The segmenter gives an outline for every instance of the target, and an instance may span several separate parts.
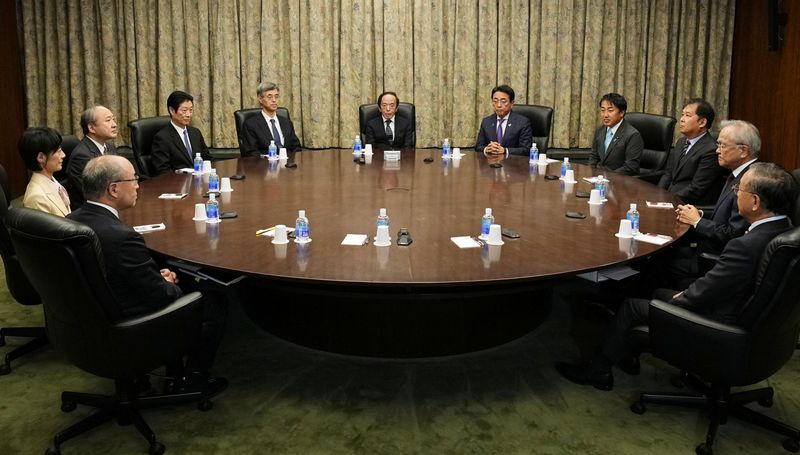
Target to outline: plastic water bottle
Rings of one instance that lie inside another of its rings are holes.
[[[220,179],[217,173],[216,169],[212,168],[209,176],[209,180],[208,191],[211,192],[218,192],[220,188]]]
[[[571,168],[568,157],[564,157],[561,166],[561,178],[563,179],[566,175],[567,170],[570,170]]]
[[[310,234],[309,223],[307,217],[306,219],[305,210],[299,210],[298,218],[296,219],[295,228],[295,243],[305,243],[310,240],[309,236]]]
[[[203,160],[200,153],[196,153],[193,163],[193,169],[195,174],[199,174],[202,173],[203,167]]]
[[[639,221],[640,217],[639,213],[637,209],[637,203],[631,203],[630,208],[628,212],[626,217],[631,223],[632,235],[635,236],[640,234],[639,227]]]
[[[532,163],[538,162],[539,157],[539,153],[538,148],[536,143],[534,142],[531,147],[530,152],[529,158],[529,162]]]
[[[387,216],[387,212],[386,208],[380,208],[376,223],[377,227],[384,226],[390,226],[390,219],[388,215]]]
[[[606,199],[607,183],[607,182],[603,175],[599,175],[595,183],[595,190],[596,188],[599,192],[601,201]]]
[[[209,199],[206,205],[206,210],[207,222],[212,223],[219,222],[219,204],[214,193],[209,194]]]
[[[361,154],[362,149],[361,138],[360,140],[360,135],[356,135],[353,145],[353,154]]]
[[[277,151],[278,153],[277,147],[274,141],[275,140],[271,140],[268,149],[268,159],[269,159],[273,160],[277,158]]]
[[[493,224],[495,220],[492,214],[492,208],[486,208],[485,213],[482,218],[481,225],[481,238],[488,238],[490,230],[490,226]]]
[[[451,144],[450,146],[449,138],[445,138],[443,142],[442,151],[442,156],[445,157],[450,157],[451,155]]]

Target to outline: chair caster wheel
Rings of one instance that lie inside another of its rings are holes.
[[[61,407],[61,411],[66,413],[71,412],[75,410],[77,406],[76,403],[72,402],[62,402]]]
[[[166,449],[164,445],[160,443],[156,442],[154,442],[150,445],[149,450],[149,455],[160,455],[164,454]]]
[[[769,408],[772,407],[774,402],[772,397],[768,397],[770,398],[765,398],[758,400],[758,404],[763,407]]]
[[[697,455],[711,455],[713,454],[713,450],[711,446],[707,445],[707,443],[701,443],[701,444],[697,446],[695,451]]]
[[[784,448],[786,450],[793,453],[796,453],[800,451],[800,442],[796,439],[788,438],[782,441],[782,445]]]
[[[3,363],[5,364],[0,364],[0,376],[9,374],[11,371],[11,369],[10,365]]]
[[[630,407],[630,409],[633,413],[641,415],[645,413],[646,409],[644,403],[640,401],[638,401],[633,403]]]
[[[204,400],[199,402],[197,406],[198,410],[203,411],[201,412],[206,412],[212,409],[214,404],[210,401],[208,400]]]
[[[45,455],[61,455],[60,448],[54,445],[52,445],[46,450]]]

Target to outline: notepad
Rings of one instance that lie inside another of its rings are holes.
[[[460,248],[477,248],[481,246],[480,243],[473,238],[469,236],[456,236],[449,239],[454,243]]]
[[[341,245],[361,246],[368,243],[368,236],[365,234],[347,234],[341,243]]]
[[[159,196],[159,199],[182,199],[188,196],[188,193],[164,193]]]
[[[675,208],[673,204],[669,202],[656,202],[646,201],[646,203],[647,207],[652,208],[657,208],[670,209]]]
[[[650,243],[658,245],[662,245],[672,240],[672,237],[666,235],[650,233],[645,234],[641,234],[634,236],[634,240],[641,241],[641,242]]]

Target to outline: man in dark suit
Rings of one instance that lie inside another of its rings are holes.
[[[152,162],[158,175],[174,169],[192,168],[195,155],[199,153],[204,160],[211,160],[210,155],[202,134],[199,129],[190,126],[193,114],[193,97],[187,93],[180,91],[175,91],[170,94],[167,100],[168,109],[171,122],[155,134],[152,144],[151,152]]]
[[[273,139],[278,149],[285,148],[290,152],[295,152],[301,150],[301,145],[290,119],[277,115],[278,104],[280,92],[277,84],[270,82],[262,82],[257,89],[258,101],[262,109],[260,115],[255,115],[248,118],[243,124],[244,140],[244,147],[243,156],[257,156],[267,153],[270,144]]]
[[[106,154],[115,155],[116,149],[113,140],[118,136],[117,123],[114,114],[106,107],[98,105],[87,109],[81,114],[80,123],[84,136],[81,142],[75,147],[67,161],[67,182],[65,186],[69,194],[72,210],[79,208],[85,201],[81,184],[81,175],[84,168],[90,159]]]
[[[378,148],[385,149],[398,148],[408,148],[415,147],[416,142],[415,127],[406,117],[396,115],[397,109],[399,105],[399,99],[394,92],[387,91],[379,95],[377,102],[381,115],[368,120],[365,129],[364,144],[372,144]]]
[[[709,205],[714,203],[719,195],[722,174],[726,171],[717,163],[716,143],[709,132],[715,117],[714,109],[707,101],[695,98],[688,101],[683,108],[679,123],[679,130],[684,136],[679,139],[670,155],[665,171],[659,182],[659,186],[669,191],[679,197],[686,203],[690,204]]]
[[[486,117],[482,120],[476,142],[476,151],[481,151],[487,155],[499,155],[506,156],[510,154],[528,156],[529,151],[532,144],[532,131],[529,120],[524,116],[512,112],[515,98],[515,91],[509,85],[501,85],[492,89],[491,96],[494,114]]]
[[[754,291],[756,277],[761,256],[768,243],[776,236],[792,227],[787,216],[794,204],[796,197],[796,185],[791,175],[777,165],[770,163],[758,163],[751,166],[732,191],[739,209],[751,226],[746,234],[728,242],[718,262],[712,269],[681,292],[658,290],[655,297],[718,321],[728,323],[735,323],[745,304]],[[581,384],[590,384],[601,390],[610,390],[614,387],[611,367],[632,356],[637,348],[626,335],[630,327],[648,323],[649,299],[627,299],[613,319],[609,334],[588,365],[556,364],[557,370],[570,381]]]
[[[722,122],[716,150],[718,163],[722,168],[729,169],[731,173],[718,198],[712,215],[707,216],[693,205],[679,205],[676,211],[678,221],[693,226],[704,251],[718,253],[730,239],[741,235],[747,227],[748,223],[739,212],[735,196],[731,193],[730,188],[737,183],[748,167],[757,160],[760,151],[761,141],[758,129],[751,123],[739,120],[731,120]]]
[[[600,100],[600,114],[603,125],[596,129],[588,165],[601,167],[627,175],[638,175],[640,170],[640,161],[644,145],[642,137],[638,130],[623,120],[627,109],[627,101],[622,95],[615,93],[607,93]]]
[[[83,171],[83,186],[87,201],[81,208],[71,213],[69,218],[87,225],[95,232],[100,243],[107,280],[123,315],[129,317],[157,310],[170,304],[183,293],[175,273],[166,268],[160,269],[151,256],[142,236],[119,220],[119,211],[133,207],[137,201],[138,178],[131,163],[123,157],[108,155],[90,160]],[[188,355],[185,370],[180,373],[187,390],[195,386],[210,395],[218,393],[226,387],[227,381],[223,378],[211,378],[209,373],[224,327],[226,310],[220,301],[213,302],[203,295],[204,316],[201,339]]]

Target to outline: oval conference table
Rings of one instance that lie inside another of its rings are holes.
[[[314,348],[358,355],[397,357],[415,357],[466,352],[499,344],[526,334],[546,317],[552,288],[563,278],[636,260],[666,247],[614,236],[632,201],[639,204],[642,233],[660,233],[678,239],[687,229],[676,222],[673,210],[646,207],[645,201],[680,202],[668,192],[638,179],[610,173],[607,202],[596,207],[577,195],[593,187],[582,178],[600,174],[600,170],[574,164],[576,184],[545,178],[560,171],[560,163],[529,164],[527,157],[491,158],[468,150],[461,159],[444,159],[437,150],[402,150],[400,161],[386,161],[380,149],[359,164],[350,150],[306,151],[289,155],[289,163],[253,157],[215,162],[219,176],[243,175],[245,179],[231,181],[233,191],[219,195],[220,212],[236,211],[238,217],[213,224],[192,220],[196,203],[206,202],[208,175],[166,174],[141,182],[136,207],[120,213],[129,226],[164,223],[167,229],[144,234],[148,247],[158,255],[204,268],[205,273],[248,277],[236,285],[243,307],[252,319],[274,335]],[[449,238],[456,236],[477,236],[486,207],[491,207],[497,224],[519,231],[519,239],[504,238],[504,245],[460,249]],[[257,230],[283,224],[292,227],[300,209],[306,210],[312,243],[273,245],[269,237],[255,235]],[[379,208],[386,208],[391,219],[392,246],[373,246]],[[370,243],[362,246],[340,245],[346,234],[368,234]],[[407,228],[413,241],[408,247],[396,245],[398,229]],[[159,199],[161,193],[189,193],[184,199]],[[568,210],[584,213],[584,220],[565,217]]]

